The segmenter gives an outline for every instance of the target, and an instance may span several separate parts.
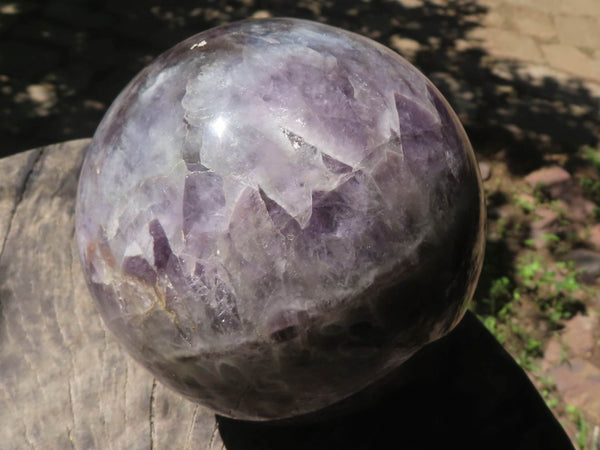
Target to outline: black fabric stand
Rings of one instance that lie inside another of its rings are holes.
[[[335,409],[296,420],[277,423],[251,423],[218,417],[219,431],[228,450],[305,449],[519,449],[527,450],[546,449],[573,449],[570,440],[524,372],[473,314],[468,313],[452,333],[422,350],[381,384],[347,400],[344,406],[336,409],[355,409],[343,415]]]

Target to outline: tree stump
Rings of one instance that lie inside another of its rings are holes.
[[[211,449],[246,450],[271,449],[362,449],[389,448],[389,442],[396,442],[399,448],[492,448],[561,449],[572,448],[567,437],[521,369],[474,317],[468,314],[460,325],[448,336],[422,350],[389,379],[383,394],[375,395],[370,390],[359,395],[365,406],[345,415],[317,416],[311,421],[289,421],[279,424],[247,423],[216,417],[208,409],[190,402],[156,382],[153,376],[128,356],[104,326],[85,285],[74,238],[74,212],[78,175],[89,140],[78,140],[37,149],[0,160],[0,449]]]
[[[155,382],[153,376],[132,360],[106,330],[85,285],[74,240],[74,212],[78,175],[89,140],[79,140],[33,150],[0,160],[0,299],[0,430],[0,449],[69,449],[134,449],[165,448],[221,449],[223,445],[218,433],[214,414],[186,400]]]

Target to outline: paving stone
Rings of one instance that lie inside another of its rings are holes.
[[[558,336],[554,336],[556,337],[551,338],[547,345],[544,353],[544,357],[541,364],[541,370],[543,374],[547,374],[549,370],[553,369],[560,365],[566,354],[562,344]]]
[[[557,15],[555,18],[559,39],[561,43],[580,47],[592,48],[592,49],[600,47],[600,23],[596,17],[588,16],[564,15]]]
[[[408,38],[404,38],[399,35],[395,34],[390,37],[389,43],[392,48],[408,59],[412,60],[421,47],[420,42]]]
[[[540,10],[539,6],[535,8],[517,5],[507,5],[504,13],[508,18],[508,22],[514,29],[523,34],[546,40],[552,39],[558,34],[555,26],[553,17],[549,14]]]
[[[593,355],[596,345],[596,335],[599,323],[599,317],[593,313],[586,316],[579,314],[567,322],[564,329],[557,333],[549,340],[544,353],[544,358],[541,364],[541,370],[543,374],[547,374],[551,370],[563,365],[569,365],[571,360],[576,359],[583,359],[587,360]]]
[[[553,14],[571,14],[575,11],[579,14],[600,17],[600,2],[597,0],[543,0],[543,2],[539,0],[503,0],[503,3],[526,6],[534,8],[543,8],[545,12]]]
[[[489,9],[481,19],[481,24],[486,27],[504,28],[506,25],[506,20],[505,15],[494,9]]]
[[[557,212],[549,208],[539,207],[535,211],[537,218],[531,225],[533,229],[547,232],[551,229],[553,225],[558,224],[559,216]]]
[[[600,2],[597,0],[545,0],[544,3],[545,8],[549,11],[566,14],[571,14],[575,10],[579,14],[600,17]]]
[[[595,250],[599,250],[600,252],[600,224],[597,224],[590,228],[589,233],[588,242]]]
[[[562,332],[562,341],[568,348],[568,353],[569,357],[580,358],[587,359],[591,357],[596,344],[595,333],[598,326],[598,318],[594,313],[586,316],[579,314],[567,322],[565,329]]]
[[[540,62],[544,60],[541,52],[533,38],[521,34],[517,32],[498,28],[477,28],[470,33],[470,39],[482,40],[482,47],[490,53],[493,57],[500,58],[507,58],[516,59],[521,61]]]
[[[26,91],[30,101],[35,104],[35,112],[39,117],[47,116],[50,112],[51,108],[56,104],[57,100],[56,87],[50,83],[44,83],[42,84],[35,84],[29,85],[26,89]]]
[[[600,82],[600,62],[591,58],[583,52],[575,47],[563,44],[549,44],[542,46],[542,51],[548,63],[555,68],[585,79],[590,79],[594,81]]]
[[[600,252],[584,249],[576,249],[570,251],[566,254],[564,259],[568,261],[573,261],[576,269],[582,271],[582,280],[587,283],[594,283],[600,275]]]
[[[421,0],[402,0],[401,2],[404,7],[415,8],[424,6],[423,5],[423,1]]]
[[[255,19],[261,19],[273,17],[270,11],[264,10],[259,10],[255,12],[254,12],[251,17]]]
[[[586,417],[594,424],[600,424],[600,369],[587,361],[577,358],[569,361],[569,364],[564,364],[549,371],[549,374],[553,379],[561,396],[567,405],[573,405],[582,411]]]
[[[538,207],[535,211],[536,219],[531,224],[531,236],[537,249],[543,248],[547,246],[548,242],[544,235],[550,233],[554,233],[559,223],[559,214],[553,210],[548,208]]]
[[[567,209],[569,213],[569,218],[575,220],[582,222],[586,221],[591,217],[594,212],[596,208],[596,204],[591,201],[586,199],[580,195],[567,195],[562,197],[567,201],[568,208]]]
[[[40,5],[36,2],[32,0],[24,0],[17,2],[3,2],[4,4],[0,5],[0,14],[4,15],[13,16],[22,15],[27,14],[39,9]]]
[[[572,221],[580,222],[584,223],[588,222],[593,213],[596,208],[596,204],[584,197],[581,187],[574,179],[569,182],[554,185],[544,189],[546,193],[559,202],[558,205],[565,211],[565,215]]]
[[[502,6],[512,5],[528,7],[532,7],[533,8],[538,7],[539,9],[539,1],[537,0],[504,0]],[[496,0],[490,0],[490,3],[492,3],[494,7],[498,7],[498,3],[500,3]]]
[[[569,181],[571,179],[571,175],[566,170],[559,166],[552,166],[539,169],[532,172],[525,177],[525,181],[531,186],[534,187],[540,184],[547,186],[551,186]]]

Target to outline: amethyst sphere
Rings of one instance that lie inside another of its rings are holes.
[[[174,390],[229,417],[257,420],[285,418],[318,410],[343,399],[386,375],[426,344],[444,335],[459,322],[471,297],[481,267],[483,242],[483,208],[481,184],[473,151],[455,114],[433,85],[421,73],[392,50],[359,35],[317,23],[287,18],[239,22],[205,31],[173,47],[140,73],[116,99],[95,133],[81,173],[77,205],[77,237],[86,280],[105,322],[134,358]]]

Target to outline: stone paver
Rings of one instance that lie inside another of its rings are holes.
[[[600,0],[594,0],[507,0],[479,0],[479,4],[485,5],[488,10],[482,27],[472,31],[471,38],[482,42],[482,46],[495,58],[507,58],[524,63],[535,63],[545,65],[594,84],[600,83]]]
[[[495,2],[498,7],[502,7],[502,3],[526,6],[538,9],[542,9],[549,13],[556,15],[561,14],[572,14],[576,13],[582,15],[589,15],[595,17],[600,17],[600,3],[596,0],[520,0],[505,0]]]
[[[511,25],[519,33],[544,40],[550,40],[556,36],[557,32],[553,16],[543,11],[538,8],[534,8],[515,5],[507,5],[505,12],[507,19],[507,23]]]
[[[597,224],[590,228],[589,232],[589,236],[588,240],[594,249],[600,251],[600,224]]]
[[[597,59],[589,57],[581,50],[573,46],[561,44],[542,45],[542,51],[549,65],[555,68],[580,77],[584,79],[588,79],[600,82],[600,63]]]
[[[600,48],[600,24],[596,17],[573,15],[558,15],[555,19],[558,32],[559,41],[563,44],[586,48]]]
[[[592,355],[595,345],[595,332],[598,326],[598,317],[594,315],[582,316],[584,315],[578,315],[570,320],[562,335],[563,341],[568,348],[568,353],[574,357],[579,357],[589,359]]]
[[[493,56],[501,58],[512,58],[523,61],[538,63],[543,61],[543,56],[539,47],[533,38],[512,30],[497,28],[477,28],[470,34],[473,39],[480,40],[483,48],[488,49]]]
[[[531,186],[535,188],[538,184],[542,184],[546,186],[550,186],[566,182],[571,179],[571,175],[566,170],[559,166],[553,166],[535,170],[537,171],[532,172],[525,177],[525,181]]]
[[[583,359],[577,358],[569,362],[553,369],[548,372],[553,379],[566,404],[574,406],[581,410],[593,424],[600,424],[600,370],[594,365]]]
[[[585,316],[579,314],[565,323],[565,328],[555,335],[548,343],[544,353],[544,358],[541,365],[541,374],[552,380],[560,397],[565,405],[573,406],[580,410],[592,428],[591,434],[600,432],[600,368],[590,360],[597,349],[599,317],[593,312]],[[575,442],[578,431],[576,425],[564,416],[562,420],[566,430]],[[593,449],[597,448],[593,445],[585,448]]]

